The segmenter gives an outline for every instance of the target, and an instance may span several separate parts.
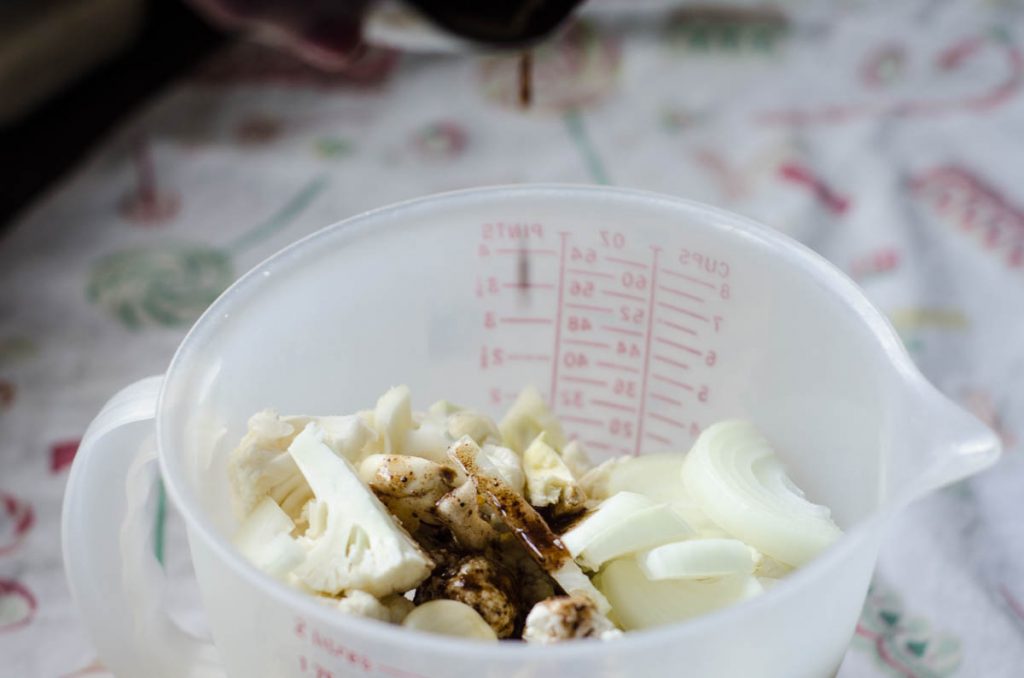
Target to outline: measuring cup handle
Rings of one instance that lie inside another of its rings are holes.
[[[154,523],[152,511],[146,510],[155,486],[156,464],[154,417],[162,376],[145,378],[125,388],[110,399],[89,426],[76,454],[66,489],[62,518],[62,547],[65,567],[73,598],[104,664],[119,677],[204,678],[222,677],[224,672],[218,669],[214,646],[185,632],[168,616],[163,600],[164,576],[153,550]]]

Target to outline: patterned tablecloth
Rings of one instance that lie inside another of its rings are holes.
[[[354,72],[331,78],[253,46],[234,46],[177,84],[99,146],[92,159],[12,226],[0,246],[0,677],[103,675],[66,588],[59,549],[59,509],[69,466],[84,428],[106,398],[131,380],[162,371],[190,322],[239,274],[286,243],[341,218],[400,199],[472,185],[535,181],[595,182],[646,188],[709,202],[758,218],[809,244],[853,276],[892,320],[915,359],[936,384],[998,430],[1008,450],[996,468],[915,505],[900,518],[882,552],[878,573],[840,677],[998,678],[1024,675],[1024,466],[1018,439],[1024,420],[1024,101],[1024,4],[1010,0],[845,1],[828,5],[794,4],[787,11],[684,9],[617,22],[583,21],[536,54],[536,105],[528,114],[516,109],[515,61],[474,56],[426,57],[373,51]],[[171,513],[163,551],[182,617],[202,625],[181,527]]]

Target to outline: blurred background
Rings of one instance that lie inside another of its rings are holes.
[[[1024,412],[1024,18],[1021,0],[809,0],[749,1],[594,0],[538,3],[544,11],[515,22],[521,3],[223,0],[0,0],[0,677],[106,675],[71,605],[59,558],[59,511],[67,470],[87,424],[111,393],[137,378],[162,372],[189,325],[236,277],[279,248],[332,222],[398,200],[470,186],[541,181],[597,183],[654,190],[711,203],[757,219],[813,247],[857,281],[891,320],[925,375],[1000,433],[1007,451],[996,468],[915,505],[895,525],[840,678],[1019,677],[1024,669],[1024,472],[1019,441]],[[201,627],[184,538],[171,509],[155,510],[161,558],[178,591],[171,603],[184,620]]]

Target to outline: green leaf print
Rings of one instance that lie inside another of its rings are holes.
[[[869,591],[857,630],[854,646],[872,654],[877,664],[889,675],[899,678],[948,678],[954,675],[960,666],[962,657],[960,641],[951,635],[933,630],[927,620],[906,615],[899,595],[875,581]]]
[[[139,329],[146,325],[175,326],[191,322],[203,312],[234,279],[234,272],[229,255],[214,249],[188,244],[172,244],[159,247],[129,249],[102,258],[94,266],[86,292],[90,301],[108,310],[129,329]]]
[[[327,187],[325,177],[317,177],[307,183],[268,219],[219,248],[201,244],[171,243],[127,249],[101,258],[94,264],[87,286],[87,299],[105,310],[129,329],[138,330],[148,326],[176,327],[190,324],[235,280],[235,274],[232,257],[255,246],[287,226]]]

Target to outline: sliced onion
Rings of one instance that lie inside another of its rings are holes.
[[[624,491],[636,492],[645,496],[656,502],[669,502],[686,498],[685,489],[680,479],[680,471],[685,455],[677,453],[647,454],[627,459],[610,469],[607,487],[609,495]]]
[[[640,511],[655,506],[654,502],[639,494],[631,492],[621,492],[601,503],[597,508],[560,537],[562,542],[573,557],[578,556],[593,540],[602,531],[627,519],[634,514]]]
[[[579,554],[575,559],[583,567],[595,571],[606,562],[612,559],[663,544],[696,536],[692,529],[668,504],[660,504],[637,512],[627,518],[599,532]]]
[[[762,588],[754,577],[740,576],[698,580],[670,580],[652,581],[647,578],[634,558],[623,558],[610,562],[595,578],[595,583],[608,599],[612,607],[611,617],[625,630],[643,629],[687,620],[744,600],[761,592]]]
[[[672,507],[690,526],[699,538],[730,538],[729,534],[711,520],[692,498],[687,497],[670,502]]]
[[[682,480],[687,492],[712,521],[730,534],[775,559],[794,567],[804,564],[835,541],[842,533],[831,519],[829,508],[806,501],[802,491],[792,482],[768,441],[750,423],[741,421],[724,421],[711,426],[702,433],[687,456],[682,468]]]
[[[755,571],[755,552],[741,541],[733,539],[694,539],[662,545],[645,552],[637,554],[637,562],[644,573],[650,580],[679,579],[697,579],[726,576],[749,575]]]

